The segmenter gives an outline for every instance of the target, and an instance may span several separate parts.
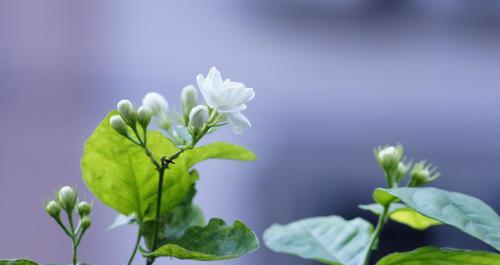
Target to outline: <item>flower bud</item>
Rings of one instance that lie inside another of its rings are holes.
[[[147,128],[150,122],[152,117],[152,113],[151,109],[147,106],[142,106],[138,109],[137,113],[138,121],[141,125],[143,128]]]
[[[77,194],[75,190],[71,187],[69,186],[63,186],[59,191],[57,195],[57,198],[61,206],[66,212],[70,213],[74,209],[77,199]]]
[[[77,211],[80,216],[86,216],[90,214],[92,210],[92,205],[85,201],[82,201],[78,203],[77,207]]]
[[[416,164],[415,164],[411,172],[410,171],[411,181],[411,186],[413,187],[417,187],[422,186],[438,178],[440,174],[441,173],[437,172],[437,168],[432,166],[431,164],[426,164],[426,161],[422,161]]]
[[[152,112],[154,116],[160,115],[162,113],[166,113],[169,111],[169,107],[168,103],[164,97],[158,93],[154,92],[151,92],[146,94],[142,101],[143,105],[148,106]]]
[[[182,111],[183,111],[185,117],[188,117],[192,109],[197,105],[198,99],[198,92],[196,88],[192,85],[188,85],[182,89],[181,96]]]
[[[398,167],[397,167],[395,176],[396,180],[398,183],[405,177],[409,170],[411,166],[411,162],[406,163],[405,161],[402,161],[398,163]]]
[[[61,212],[61,208],[59,204],[56,201],[52,200],[46,204],[45,210],[47,213],[49,215],[56,219],[59,218],[60,212]]]
[[[89,216],[87,215],[86,215],[82,217],[80,221],[81,227],[85,230],[89,228],[91,226],[92,222]]]
[[[383,148],[379,148],[375,150],[375,155],[378,161],[381,166],[385,171],[389,171],[397,169],[399,163],[403,156],[403,147],[400,145],[395,146],[397,147],[392,146],[388,146]]]
[[[189,115],[189,127],[195,129],[201,129],[206,123],[208,119],[208,107],[204,105],[198,105],[192,109]]]
[[[128,136],[128,128],[125,122],[121,116],[119,115],[115,115],[110,118],[110,126],[120,134],[124,136]]]
[[[120,101],[117,105],[117,108],[121,116],[126,123],[131,126],[135,126],[135,124],[137,120],[137,114],[135,109],[132,103],[128,100],[125,99]]]

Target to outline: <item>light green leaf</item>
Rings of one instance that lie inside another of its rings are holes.
[[[389,210],[389,218],[394,221],[407,225],[412,228],[418,230],[424,230],[432,226],[441,224],[441,222],[425,216],[419,213],[403,204],[399,203],[391,203]],[[383,211],[383,206],[379,204],[370,204],[366,205],[360,205],[359,208],[370,211],[377,215],[381,215]]]
[[[330,216],[326,217],[317,217],[300,220],[286,225],[280,225],[274,224],[264,232],[264,242],[273,251],[296,255],[306,259],[312,259],[323,263],[335,265],[358,265],[362,264],[368,248],[373,231],[372,225],[368,222],[360,218],[347,221],[338,216]]]
[[[391,254],[383,258],[375,264],[378,265],[500,265],[500,254],[495,253],[480,251],[460,250],[456,249],[429,247],[423,247],[410,252],[396,253]]]
[[[111,128],[109,121],[110,117],[118,113],[113,110],[96,129],[86,142],[82,162],[82,175],[88,187],[103,203],[125,215],[135,213],[138,219],[145,220],[154,220],[158,179],[158,173],[143,149],[134,144]],[[215,143],[185,151],[180,155],[165,173],[165,180],[163,193],[161,214],[170,211],[181,202],[199,175],[189,173],[190,168],[196,163],[209,158],[218,158],[244,160],[256,159],[253,153],[241,147],[225,143]],[[151,131],[148,134],[148,146],[157,160],[164,156],[169,157],[176,153],[179,149],[168,139],[159,132]]]
[[[195,164],[204,160],[209,159],[217,158],[221,159],[225,159],[247,161],[251,161],[256,160],[255,154],[248,150],[243,147],[223,142],[215,142],[207,145],[195,148],[191,150],[186,151],[187,154],[183,157],[187,167],[190,168]]]
[[[220,219],[211,219],[208,225],[202,227],[198,226],[189,228],[183,236],[171,243],[162,246],[153,252],[147,252],[141,249],[144,256],[158,256],[175,257],[181,259],[189,259],[206,261],[215,260],[222,260],[234,258],[253,252],[259,247],[259,242],[255,234],[246,225],[239,221],[237,221],[231,226],[226,225],[224,221]]]
[[[120,214],[115,218],[115,219],[113,222],[106,230],[112,230],[122,226],[131,224],[136,223],[136,218],[134,214],[132,214],[128,216]]]
[[[381,188],[377,188],[373,193],[373,197],[374,201],[384,206],[388,205],[388,204],[393,202],[397,200],[397,198],[389,193],[385,192],[385,190]]]
[[[434,188],[396,188],[383,190],[388,193],[397,197],[407,205],[422,214],[426,216],[457,228],[470,235],[479,239],[500,250],[500,218],[496,212],[486,204],[477,198],[459,193],[442,190]]]
[[[0,265],[38,265],[37,263],[30,260],[22,259],[8,259],[6,260],[0,260]]]

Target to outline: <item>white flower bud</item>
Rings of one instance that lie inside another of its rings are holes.
[[[201,129],[206,123],[208,119],[208,107],[204,105],[198,105],[192,109],[189,115],[189,127],[195,129]]]
[[[150,92],[145,95],[142,101],[143,105],[148,106],[152,112],[152,114],[156,116],[161,114],[162,113],[166,113],[169,111],[169,107],[168,103],[164,97],[158,93],[154,92]]]
[[[198,90],[192,85],[188,85],[182,89],[181,96],[182,111],[183,111],[185,117],[187,118],[189,115],[192,109],[197,105],[198,99]]]
[[[128,100],[125,99],[120,101],[117,105],[117,109],[118,109],[121,116],[126,123],[131,126],[135,126],[135,124],[137,120],[137,114],[135,109],[132,103]]]
[[[426,164],[426,161],[422,161],[416,164],[415,164],[411,172],[410,171],[411,181],[412,185],[410,186],[417,187],[422,186],[438,178],[440,174],[441,173],[437,172],[437,168],[432,166],[431,164]]]
[[[59,191],[57,195],[57,198],[61,206],[66,212],[70,213],[74,209],[77,199],[77,194],[75,190],[71,187],[69,186],[63,186]]]
[[[397,169],[399,163],[403,156],[403,147],[400,145],[395,146],[397,147],[392,146],[388,146],[383,148],[379,148],[376,150],[376,154],[375,154],[377,159],[380,164],[386,171],[394,169]]]
[[[152,113],[151,109],[147,106],[142,106],[138,109],[137,113],[138,121],[141,125],[143,128],[147,128],[150,122],[152,117]]]
[[[48,214],[54,218],[59,218],[60,212],[61,212],[61,208],[59,204],[56,201],[52,200],[46,204],[45,210],[47,213]]]
[[[77,207],[77,211],[80,216],[85,216],[90,214],[92,210],[92,205],[85,201],[82,201],[78,203]]]
[[[127,136],[128,134],[128,128],[125,122],[121,116],[119,115],[115,115],[110,118],[110,126],[119,133],[124,136]]]

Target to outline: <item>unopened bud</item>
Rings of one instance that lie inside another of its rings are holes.
[[[52,200],[46,204],[45,211],[46,211],[48,215],[52,216],[54,218],[59,218],[59,217],[61,210],[60,206],[56,201]]]
[[[117,105],[117,108],[121,116],[126,123],[131,126],[135,126],[135,124],[137,120],[137,114],[135,109],[132,103],[128,100],[125,99],[120,101]]]
[[[188,117],[192,109],[197,105],[198,99],[198,92],[196,88],[192,85],[188,85],[182,89],[181,96],[182,111],[183,111],[185,117]]]
[[[57,195],[57,198],[61,206],[66,212],[70,213],[74,209],[77,199],[77,194],[75,190],[71,187],[69,186],[63,186],[59,191]]]
[[[90,214],[92,210],[92,205],[85,201],[82,201],[78,203],[77,207],[77,211],[80,216],[86,216]]]
[[[416,164],[415,164],[411,172],[410,173],[412,186],[417,187],[422,186],[438,178],[440,174],[441,173],[437,172],[437,168],[432,166],[431,164],[426,164],[426,161],[422,161]]]
[[[141,125],[143,128],[147,128],[150,122],[152,117],[152,113],[151,109],[147,106],[142,106],[138,109],[137,113],[138,121]]]
[[[169,107],[168,103],[164,97],[158,93],[154,92],[151,92],[146,94],[142,101],[143,105],[148,106],[152,112],[153,115],[159,115],[162,113],[167,113],[169,109]]]
[[[204,105],[198,105],[192,109],[189,115],[189,127],[195,129],[201,129],[206,123],[208,119],[208,107]]]
[[[119,133],[124,136],[127,136],[128,134],[128,128],[125,122],[121,116],[119,115],[115,115],[110,118],[110,126]]]
[[[375,151],[375,155],[379,163],[382,167],[384,170],[388,171],[390,170],[397,169],[399,163],[403,156],[403,147],[400,145],[395,146],[397,147],[392,146],[388,146],[383,148],[379,148]]]
[[[87,229],[91,226],[92,222],[89,216],[87,215],[86,215],[82,217],[80,221],[81,222],[81,226],[83,229]]]

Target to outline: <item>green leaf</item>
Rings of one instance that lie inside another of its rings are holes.
[[[86,142],[82,162],[82,172],[83,178],[89,188],[103,203],[127,216],[134,212],[139,220],[154,220],[158,179],[158,174],[149,157],[145,154],[144,150],[116,132],[109,124],[110,117],[118,113],[113,110],[100,124]],[[241,160],[252,160],[256,158],[250,151],[235,145],[224,143],[215,143],[186,151],[177,158],[170,168],[165,171],[165,180],[163,193],[161,213],[165,213],[177,206],[185,197],[193,183],[198,179],[198,174],[190,174],[190,168],[196,163],[209,158],[217,158]],[[169,157],[176,153],[179,149],[167,138],[157,131],[149,131],[148,136],[148,146],[157,160],[164,156]]]
[[[378,261],[375,265],[500,265],[500,255],[495,253],[480,251],[460,250],[456,249],[429,247],[423,247],[410,252],[398,253],[394,253],[387,256]]]
[[[207,145],[195,148],[191,150],[186,151],[187,155],[184,156],[184,160],[186,164],[186,167],[190,168],[195,164],[204,160],[209,159],[217,158],[221,159],[225,159],[247,161],[253,161],[257,159],[254,153],[240,146],[234,145],[229,143],[221,142],[215,142]]]
[[[259,242],[254,232],[249,229],[246,225],[237,220],[232,226],[227,226],[223,220],[213,218],[206,226],[202,227],[198,226],[189,228],[183,236],[171,243],[162,246],[153,252],[147,252],[141,249],[144,256],[153,256],[157,257],[161,256],[174,257],[181,259],[189,259],[206,261],[215,260],[222,260],[234,258],[253,252],[259,247]]]
[[[158,237],[160,246],[167,244],[170,242],[174,242],[184,235],[187,229],[196,226],[203,226],[205,223],[203,212],[198,206],[192,205],[182,205],[175,208],[165,216],[160,219]],[[146,243],[149,249],[152,249],[154,233],[154,229],[155,221],[147,221],[143,223],[142,230]]]
[[[424,230],[432,226],[441,224],[441,222],[425,216],[419,213],[405,205],[400,203],[391,203],[389,210],[389,218],[394,221],[404,224],[414,229],[419,230]],[[381,215],[383,211],[383,206],[379,204],[370,204],[366,205],[360,205],[359,208],[370,211],[377,215]]]
[[[373,193],[373,197],[374,201],[384,206],[388,205],[388,204],[393,202],[398,199],[397,198],[391,194],[386,192],[385,191],[385,190],[381,188],[377,188]]]
[[[117,228],[123,226],[131,224],[136,223],[136,218],[134,214],[132,214],[128,216],[120,214],[115,218],[115,219],[113,222],[106,230],[112,230]]]
[[[470,235],[487,243],[500,251],[500,218],[496,212],[490,207],[479,199],[459,193],[442,190],[434,188],[396,188],[394,189],[386,189],[385,192],[397,197],[407,205],[422,214],[426,216],[457,228]]]
[[[368,248],[373,231],[372,225],[368,222],[360,218],[347,221],[338,216],[330,216],[326,217],[317,217],[300,220],[286,225],[280,225],[274,224],[264,232],[264,242],[273,251],[296,255],[306,259],[312,259],[323,263],[335,265],[358,265],[362,264]]]
[[[38,265],[37,263],[30,260],[24,259],[8,259],[6,260],[0,260],[0,265]]]

